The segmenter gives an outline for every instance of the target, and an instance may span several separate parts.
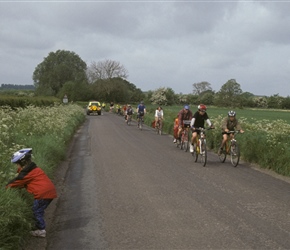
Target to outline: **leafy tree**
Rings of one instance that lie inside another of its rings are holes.
[[[199,95],[188,94],[187,97],[187,104],[193,105],[197,105],[200,104],[200,99]]]
[[[171,105],[175,104],[177,100],[177,96],[173,90],[172,88],[167,88],[166,93],[165,93],[167,101],[167,105]]]
[[[167,88],[163,87],[161,88],[159,88],[154,91],[153,90],[152,97],[151,96],[150,101],[153,103],[151,104],[163,105],[167,105],[168,101],[166,95]]]
[[[189,103],[188,97],[189,96],[181,93],[180,93],[178,94],[177,95],[177,103],[180,104],[184,104]]]
[[[220,90],[215,96],[214,102],[216,106],[233,107],[242,107],[243,105],[241,100],[241,96],[242,92],[239,82],[238,84],[235,79],[230,79],[232,80],[228,80],[224,85],[223,84]]]
[[[200,103],[202,103],[208,105],[212,105],[214,102],[214,95],[215,95],[214,91],[209,90],[204,92],[200,95],[199,101],[200,99]]]
[[[194,83],[193,86],[193,94],[195,95],[199,95],[204,92],[210,90],[212,90],[211,85],[211,84],[205,81],[198,83]]]
[[[36,88],[36,93],[44,95],[57,95],[57,94],[66,82],[71,82],[69,81],[77,82],[81,82],[86,81],[86,73],[87,65],[78,55],[73,52],[62,50],[58,50],[55,52],[50,52],[48,56],[44,60],[42,63],[38,64],[33,74],[34,85]]]
[[[152,102],[153,104],[164,105],[172,105],[176,103],[177,97],[177,96],[172,89],[173,88],[168,88],[162,87],[152,92],[152,97],[151,95],[150,102]]]
[[[273,95],[267,98],[268,108],[271,108],[278,109],[282,108],[282,105],[283,97],[279,96],[279,94],[274,94],[276,95]]]
[[[256,107],[265,108],[267,108],[267,98],[264,96],[257,96],[253,98],[253,100],[255,104]]]
[[[253,94],[249,92],[245,92],[240,95],[241,99],[241,101],[243,104],[243,106],[248,107],[255,107],[254,94]]]
[[[281,107],[284,109],[290,109],[290,96],[286,96],[288,97],[284,98],[281,104]]]
[[[64,95],[67,95],[69,101],[86,101],[90,99],[92,99],[92,93],[90,90],[88,83],[84,81],[85,82],[78,82],[68,81],[70,82],[66,82],[58,93],[57,96],[58,98],[63,99]]]
[[[92,62],[90,66],[88,67],[87,72],[87,76],[90,84],[91,83],[92,83],[96,81],[96,80],[105,79],[119,78],[126,79],[128,76],[128,72],[124,66],[119,62],[118,62],[111,60],[105,60],[97,63],[96,62]]]
[[[144,98],[144,95],[140,89],[136,88],[137,87],[133,84],[121,78],[113,78],[111,79],[100,79],[96,81],[92,84],[90,85],[90,89],[93,95],[94,99],[109,102],[113,101],[114,102],[126,103],[129,102],[138,102]]]

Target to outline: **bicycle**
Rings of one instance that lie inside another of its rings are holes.
[[[180,149],[185,151],[186,152],[188,151],[189,147],[189,131],[191,120],[183,120],[183,128],[182,130],[180,139],[178,139],[177,146],[178,148],[179,146],[180,144]]]
[[[228,135],[233,134],[234,137],[232,139],[228,138],[228,139],[220,153],[219,156],[220,161],[223,163],[225,162],[227,155],[230,155],[232,164],[235,168],[239,163],[240,157],[240,149],[236,139],[235,140],[235,135],[241,132],[238,130],[234,130],[236,131],[230,131],[227,133]]]
[[[157,134],[162,135],[162,122],[161,117],[158,117],[158,121],[156,123],[155,129]]]
[[[142,131],[143,127],[144,120],[143,115],[138,114],[138,126],[141,131]]]
[[[127,120],[126,121],[127,125],[129,125],[130,127],[132,119],[132,115],[127,115]]]
[[[211,127],[207,128],[196,128],[194,129],[200,131],[200,134],[197,135],[195,140],[195,144],[196,146],[193,151],[192,156],[195,157],[195,162],[197,162],[199,154],[200,156],[200,160],[202,165],[205,167],[207,162],[207,151],[206,140],[206,136],[205,131],[207,130],[214,129]]]

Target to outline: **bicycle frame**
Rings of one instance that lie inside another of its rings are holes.
[[[181,135],[181,145],[180,149],[182,150],[182,149],[186,152],[188,151],[189,147],[189,136],[190,122],[192,121],[188,120],[184,120],[183,123],[183,129]]]
[[[225,162],[227,155],[230,155],[232,164],[235,168],[239,163],[240,157],[240,151],[239,146],[235,137],[236,133],[237,134],[241,132],[237,130],[233,131],[230,131],[226,134],[228,134],[228,139],[225,144],[221,153],[219,156],[220,161],[223,163]],[[233,138],[231,140],[229,134],[233,134]]]
[[[155,130],[156,128],[156,133],[160,135],[162,135],[162,122],[161,117],[158,117],[158,121],[156,123]]]
[[[140,116],[139,115],[138,121],[139,129],[142,130],[143,129],[144,115]]]
[[[127,115],[127,122],[126,120],[127,125],[130,125],[132,120],[132,115]]]
[[[206,140],[206,136],[205,131],[213,128],[198,128],[194,129],[200,131],[199,135],[198,132],[195,140],[196,148],[195,148],[193,153],[192,154],[194,158],[195,156],[195,162],[197,162],[198,158],[199,154],[200,155],[200,159],[202,166],[203,164],[204,168],[207,162],[207,153]]]

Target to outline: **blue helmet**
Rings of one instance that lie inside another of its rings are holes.
[[[32,152],[32,148],[25,148],[23,149],[22,149],[14,153],[11,159],[11,162],[14,163],[20,163],[27,160],[31,158]]]
[[[185,104],[184,109],[188,110],[190,108],[188,107],[190,106],[186,105]]]

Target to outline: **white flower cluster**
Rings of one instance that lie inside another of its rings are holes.
[[[1,182],[1,177],[4,178],[15,174],[15,170],[9,171],[7,167],[10,163],[10,158],[14,152],[22,148],[30,146],[28,145],[20,145],[16,143],[16,138],[30,136],[36,137],[40,135],[47,134],[51,136],[62,137],[66,132],[67,126],[76,120],[72,118],[81,114],[84,115],[83,108],[77,105],[57,105],[50,107],[40,107],[30,106],[26,108],[11,109],[10,107],[4,106],[0,106],[0,180]]]

